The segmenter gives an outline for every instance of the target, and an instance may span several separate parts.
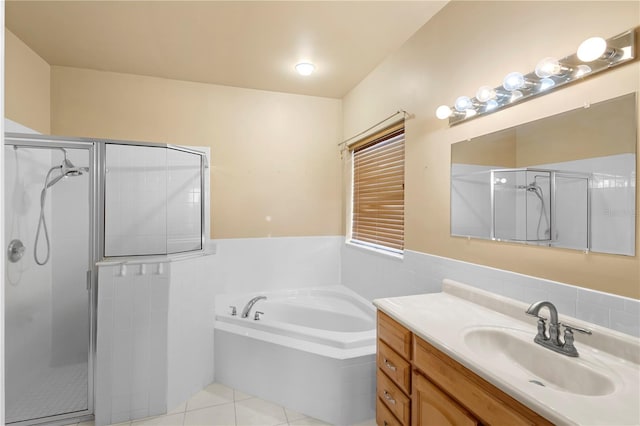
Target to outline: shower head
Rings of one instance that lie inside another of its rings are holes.
[[[79,176],[83,174],[83,172],[88,172],[88,167],[77,167],[69,160],[65,157],[61,165],[61,172],[63,176]]]
[[[89,167],[76,167],[67,157],[67,151],[63,148],[58,148],[63,152],[64,158],[62,162],[59,166],[55,166],[50,169],[47,175],[46,183],[45,187],[50,188],[58,182],[63,178],[67,176],[75,177],[76,176],[81,176],[85,172],[89,171]],[[60,174],[50,181],[48,181],[48,178],[52,172],[57,169],[60,169]]]

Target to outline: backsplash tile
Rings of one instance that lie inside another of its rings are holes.
[[[636,336],[640,336],[640,324],[638,324],[638,313],[631,313],[623,311],[611,310],[609,314],[610,323],[611,327],[622,332]]]
[[[624,300],[624,311],[637,317],[640,317],[640,303],[638,303],[638,301],[631,299],[626,299],[628,300]]]
[[[578,302],[601,306],[608,309],[624,310],[624,298],[612,297],[608,294],[597,291],[586,289],[579,289],[577,298]]]
[[[609,311],[607,308],[597,304],[594,304],[578,300],[576,307],[576,311],[577,317],[586,321],[600,325],[606,327],[610,327],[609,315]]]
[[[340,280],[340,249],[345,237],[335,236],[315,237],[246,238],[238,239],[218,239],[208,244],[215,244],[217,254],[213,257],[216,273],[216,284],[222,293],[242,293],[291,288],[307,287],[338,284]]]
[[[539,300],[548,300],[555,304],[561,314],[597,324],[638,337],[640,337],[640,301],[611,294],[580,288],[572,285],[456,260],[412,251],[405,251],[403,259],[381,256],[347,244],[343,244],[341,260],[341,283],[370,300],[377,298],[436,292],[440,291],[442,279],[447,278],[527,303],[532,303]]]

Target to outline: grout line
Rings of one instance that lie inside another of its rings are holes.
[[[235,388],[234,390],[234,403],[233,401],[234,407],[234,422],[235,426],[237,426],[238,422],[237,410],[237,406],[235,400]]]

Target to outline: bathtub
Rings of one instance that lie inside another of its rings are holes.
[[[288,408],[336,425],[346,425],[361,422],[375,417],[375,366],[376,336],[375,309],[370,302],[343,286],[327,286],[302,289],[275,291],[237,295],[221,295],[216,298],[214,361],[216,381],[249,394],[272,401]],[[268,298],[256,302],[247,318],[241,318],[242,309],[249,300],[261,294]],[[263,312],[259,320],[255,320],[255,311]],[[233,316],[231,306],[235,306],[237,314]]]

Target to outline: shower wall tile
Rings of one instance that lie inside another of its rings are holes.
[[[105,199],[108,206],[105,210],[105,252],[106,256],[153,254],[166,254],[166,191],[167,185],[166,162],[166,149],[162,147],[155,147],[109,144],[106,147],[106,172]]]
[[[441,282],[445,277],[527,303],[532,303],[539,300],[549,300],[557,306],[562,314],[598,324],[634,336],[640,336],[640,301],[611,294],[584,289],[571,285],[461,261],[412,251],[405,251],[403,259],[387,256],[348,244],[342,244],[341,267],[341,283],[370,300],[377,298],[436,292],[441,291]]]
[[[167,361],[168,369],[166,407],[175,407],[215,380],[213,368],[214,300],[216,289],[215,281],[217,276],[212,256],[204,256],[172,263],[170,278],[168,321],[168,336]]]
[[[167,251],[171,253],[197,249],[201,248],[201,208],[202,198],[200,176],[200,156],[181,151],[169,150],[167,154],[167,171],[168,175],[167,184]]]
[[[99,267],[97,340],[96,357],[96,391],[95,412],[97,425],[112,424],[166,412],[167,363],[166,359],[167,343],[168,300],[170,264],[166,262],[161,272],[155,264],[132,264],[125,267],[104,265]]]

